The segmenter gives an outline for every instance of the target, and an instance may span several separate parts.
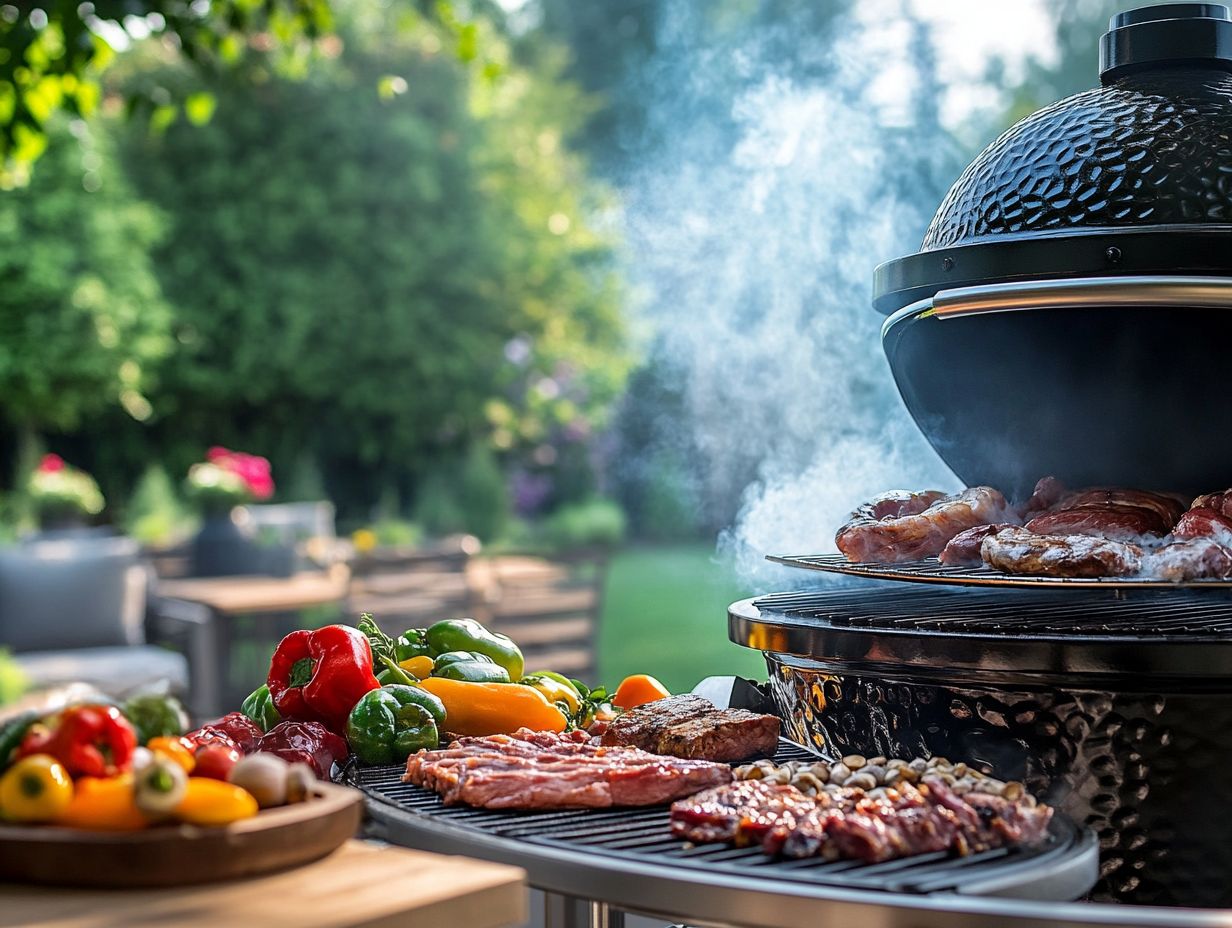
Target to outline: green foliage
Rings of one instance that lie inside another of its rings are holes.
[[[484,541],[492,541],[500,537],[507,524],[510,508],[504,476],[490,448],[483,444],[475,443],[469,450],[463,462],[460,477],[459,495],[465,530]]]
[[[7,649],[0,648],[0,707],[14,702],[23,695],[28,686],[28,680],[26,675]]]
[[[191,517],[176,493],[175,485],[166,469],[158,465],[150,465],[143,473],[134,490],[125,512],[125,529],[128,534],[144,544],[151,545],[165,544],[173,541],[187,533],[192,523]]]
[[[149,250],[161,234],[158,214],[133,198],[124,176],[109,158],[105,134],[79,121],[53,130],[51,145],[28,186],[0,194],[0,416],[21,430],[71,429],[118,402],[132,419],[145,419],[150,413],[147,391],[150,365],[168,354],[169,314],[150,264]]]
[[[539,531],[543,541],[552,548],[563,550],[572,550],[589,547],[616,547],[625,539],[626,521],[623,510],[614,502],[599,497],[587,501],[563,506],[545,520]]]
[[[409,547],[417,545],[422,541],[424,533],[420,526],[404,519],[392,518],[382,518],[371,525],[369,529],[373,534],[376,544],[380,546],[397,547]]]
[[[529,453],[560,429],[590,430],[602,424],[624,378],[623,336],[610,245],[585,219],[602,198],[560,140],[581,107],[577,93],[554,72],[533,73],[510,67],[495,83],[441,52],[449,33],[431,28],[399,29],[396,13],[366,3],[340,25],[344,52],[297,81],[272,73],[257,89],[221,78],[203,85],[220,103],[210,123],[198,128],[176,122],[160,134],[131,131],[125,151],[143,192],[169,214],[169,236],[157,253],[163,287],[177,308],[177,356],[163,367],[154,432],[173,460],[183,459],[179,435],[261,449],[281,472],[307,453],[318,459],[332,495],[345,510],[370,509],[379,488],[393,484],[435,510],[420,520],[431,531],[469,522],[459,490],[420,485],[432,462],[487,442],[506,459]],[[175,70],[130,78],[171,84],[191,77]],[[493,56],[499,43],[485,32],[481,41]]]

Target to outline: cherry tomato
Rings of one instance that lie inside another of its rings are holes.
[[[239,751],[220,743],[210,743],[201,746],[196,752],[195,757],[196,764],[193,770],[193,776],[222,780],[227,780],[231,770],[239,761],[241,756]]]

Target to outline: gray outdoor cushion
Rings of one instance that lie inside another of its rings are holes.
[[[32,689],[41,689],[64,684],[82,682],[90,684],[109,695],[119,698],[138,690],[161,689],[163,683],[172,692],[185,693],[188,683],[188,669],[186,659],[180,654],[157,647],[141,645],[79,649],[48,652],[28,652],[17,656],[18,663],[28,677]]]
[[[147,574],[139,559],[138,545],[131,539],[118,536],[33,540],[0,550],[0,646],[19,652],[139,644],[144,641],[143,628]]]

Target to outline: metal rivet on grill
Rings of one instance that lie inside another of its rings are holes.
[[[944,271],[949,271],[953,270],[955,263],[953,259],[949,257],[945,257],[942,261],[942,267]]]
[[[1105,252],[1105,257],[1108,262],[1115,264],[1120,262],[1122,258],[1122,254],[1121,249],[1115,246],[1109,246]]]

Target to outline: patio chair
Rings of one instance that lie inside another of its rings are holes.
[[[166,686],[173,691],[186,692],[189,682],[188,664],[182,655],[146,643],[144,628],[146,596],[150,573],[140,560],[137,542],[123,536],[33,540],[0,551],[0,646],[10,648],[35,688],[44,689],[81,681],[117,697],[152,686]]]

